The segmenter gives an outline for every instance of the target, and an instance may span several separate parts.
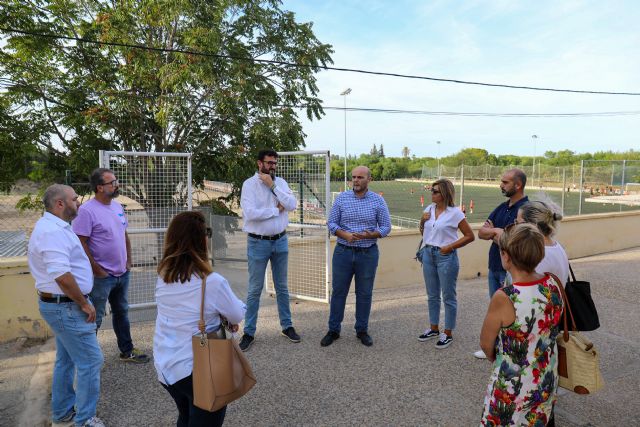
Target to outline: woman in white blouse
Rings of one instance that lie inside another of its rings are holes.
[[[556,234],[557,224],[563,217],[558,206],[550,201],[532,201],[523,205],[518,211],[516,221],[518,223],[530,223],[536,226],[544,236],[545,250],[545,256],[535,269],[537,273],[543,274],[549,272],[555,274],[565,285],[569,278],[569,263],[567,255],[563,247],[556,241],[552,238]]]
[[[424,211],[420,225],[420,229],[423,235],[421,251],[423,271],[427,294],[430,325],[418,339],[423,342],[433,338],[437,337],[436,348],[441,349],[447,348],[453,340],[452,332],[455,328],[457,313],[456,287],[459,265],[457,249],[464,246],[473,241],[475,237],[462,211],[454,205],[455,190],[453,184],[448,179],[441,179],[434,182],[431,189],[432,197],[432,203]],[[439,323],[441,303],[444,303],[445,320],[444,325],[444,332],[440,333]],[[458,239],[458,229],[464,235]]]
[[[175,400],[178,411],[177,426],[219,426],[223,424],[227,406],[215,412],[205,411],[193,405],[193,395],[192,372],[193,365],[192,336],[198,334],[202,280],[206,280],[204,315],[207,333],[215,331],[221,327],[220,316],[226,318],[231,326],[232,330],[236,331],[245,314],[245,304],[234,295],[226,279],[213,271],[207,257],[207,239],[211,234],[211,229],[206,227],[205,219],[201,212],[190,211],[180,213],[174,217],[169,226],[165,236],[163,257],[159,264],[156,288],[157,316],[153,347],[154,362],[159,381]]]

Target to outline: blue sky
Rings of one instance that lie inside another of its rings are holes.
[[[382,1],[286,0],[283,7],[296,13],[297,21],[312,22],[316,36],[323,42],[334,45],[334,66],[434,77],[529,86],[640,93],[640,1]],[[417,156],[437,156],[437,141],[441,141],[440,155],[444,156],[468,147],[480,147],[496,154],[542,155],[543,151],[569,149],[577,152],[640,150],[640,116],[561,118],[454,117],[347,112],[347,150],[350,155],[368,152],[373,144],[384,144],[386,156],[399,156],[405,145]],[[482,87],[330,71],[323,71],[318,76],[320,96],[326,106],[342,107],[344,100],[339,94],[346,88],[353,89],[346,102],[349,107],[379,108],[438,111],[509,113],[560,113],[622,111],[640,111],[640,96],[617,96],[568,94]],[[323,120],[310,122],[301,113],[308,149],[344,154],[344,112],[327,110]],[[539,135],[534,146],[533,134]]]

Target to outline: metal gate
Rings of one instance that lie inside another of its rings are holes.
[[[164,234],[172,217],[179,212],[192,210],[192,192],[191,153],[164,153],[109,151],[100,150],[99,157],[100,167],[112,169],[120,185],[120,196],[118,200],[124,207],[129,224],[127,231],[131,242],[132,260],[132,267],[129,286],[129,300],[131,308],[155,307],[155,285],[157,276],[156,269],[162,255]]]
[[[289,244],[288,271],[288,288],[292,297],[329,303],[329,263],[330,241],[326,223],[330,207],[330,155],[328,151],[299,151],[297,152],[279,152],[277,175],[286,180],[298,201],[298,207],[289,214],[289,225],[287,229]],[[271,294],[275,293],[270,267],[266,279],[266,290]]]

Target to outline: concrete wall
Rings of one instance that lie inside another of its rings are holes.
[[[566,249],[570,258],[577,258],[640,246],[640,212],[624,212],[620,213],[596,214],[568,218],[561,222],[557,238]],[[28,270],[26,257],[0,259],[0,342],[22,337],[45,337],[50,336],[49,328],[39,315],[36,292],[33,279]],[[376,287],[383,288],[415,284],[423,281],[420,264],[413,259],[420,239],[418,230],[393,230],[392,235],[379,241],[381,255],[376,280]],[[461,268],[459,278],[466,279],[480,276],[486,276],[489,242],[476,239],[473,243],[459,250]],[[295,250],[299,243],[294,239],[290,239],[290,272],[299,269],[306,276],[313,275],[319,264],[324,263],[324,256],[318,256],[317,248],[311,248],[311,241],[323,246],[323,240],[311,238],[305,241],[305,250]],[[289,284],[292,291],[299,290],[302,284],[293,282]],[[473,224],[472,228],[476,231],[482,224]],[[331,242],[332,252],[336,242],[334,237]],[[310,267],[316,263],[315,269]]]
[[[640,246],[640,212],[628,212],[584,215],[566,218],[560,223],[556,238],[565,248],[570,259],[610,252]],[[420,262],[413,260],[421,236],[417,230],[393,230],[390,236],[379,241],[381,256],[375,285],[382,288],[414,284],[423,280]],[[487,261],[490,242],[478,239],[477,231],[483,224],[471,224],[477,239],[458,251],[460,262],[459,279],[468,279],[487,275]]]
[[[41,318],[38,307],[38,301],[33,278],[29,273],[26,257],[14,257],[12,258],[0,258],[0,342],[5,342],[19,337],[44,338],[51,336],[49,328],[45,321]]]

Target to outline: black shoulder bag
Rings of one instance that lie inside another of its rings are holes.
[[[565,287],[566,296],[572,312],[576,327],[578,331],[593,331],[600,327],[598,314],[593,300],[591,296],[590,287],[590,282],[584,281],[577,281],[571,266],[569,266],[571,276]]]

